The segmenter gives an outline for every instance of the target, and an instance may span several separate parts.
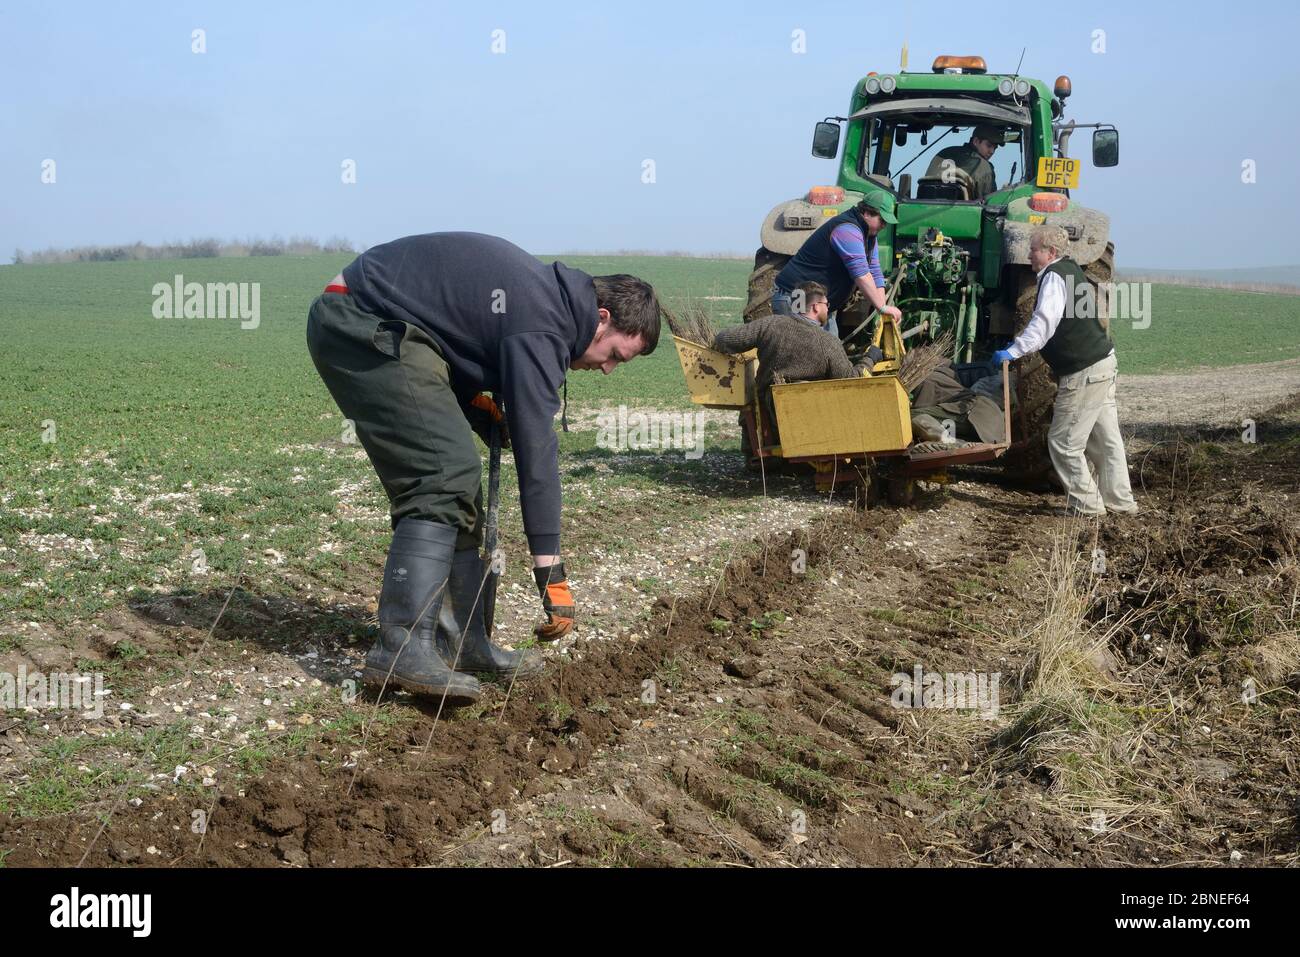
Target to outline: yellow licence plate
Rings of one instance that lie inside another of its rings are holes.
[[[1075,158],[1049,157],[1041,157],[1038,162],[1038,170],[1036,184],[1040,187],[1069,188],[1078,188],[1079,178],[1080,160]]]

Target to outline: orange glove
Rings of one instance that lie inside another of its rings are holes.
[[[534,576],[547,618],[546,622],[537,626],[534,631],[539,641],[553,641],[569,633],[573,628],[576,611],[575,603],[567,581],[563,563],[558,563],[553,566],[534,568]]]
[[[493,421],[500,423],[503,419],[503,415],[490,394],[486,393],[480,393],[471,401],[471,405],[482,410],[490,415]]]
[[[477,424],[471,421],[472,425],[486,444],[488,440],[487,422],[496,422],[499,426],[499,434],[502,448],[511,448],[509,430],[503,413],[489,393],[480,393],[471,400],[470,406],[484,414]]]

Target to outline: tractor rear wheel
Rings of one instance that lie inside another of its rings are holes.
[[[1095,285],[1112,282],[1114,271],[1114,243],[1108,243],[1104,252],[1093,262],[1084,267],[1085,276]],[[1098,316],[1103,326],[1109,332],[1109,299],[1099,293],[1097,300]]]
[[[1039,354],[1017,361],[1018,380],[1016,391],[1017,412],[1012,419],[1014,444],[1002,459],[1004,472],[1015,481],[1033,485],[1056,482],[1047,446],[1047,440],[1056,394],[1056,384],[1047,365]],[[1017,283],[1016,304],[1016,334],[1023,330],[1032,316],[1037,296],[1036,278],[1030,267],[1017,267],[1014,279]],[[1086,276],[1094,283],[1107,283],[1112,280],[1114,265],[1114,245],[1109,243],[1102,255],[1084,268]],[[1097,300],[1098,309],[1103,325],[1108,326],[1109,318],[1106,314],[1106,297],[1098,295]]]
[[[743,322],[748,322],[771,315],[771,298],[776,276],[791,257],[769,251],[763,246],[756,251],[754,266],[748,281],[748,300],[743,312]],[[742,415],[741,420],[741,453],[751,471],[759,472],[759,465],[752,451]]]
[[[776,276],[791,257],[769,251],[764,247],[760,247],[755,254],[754,267],[748,281],[748,300],[743,312],[743,321],[748,322],[771,315],[770,299],[774,288]]]

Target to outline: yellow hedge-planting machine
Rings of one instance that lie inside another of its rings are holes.
[[[818,489],[829,490],[842,483],[856,483],[897,503],[910,499],[913,481],[919,478],[937,482],[945,481],[948,466],[987,461],[1001,456],[1011,443],[913,443],[909,397],[898,377],[906,347],[893,318],[881,316],[873,341],[885,354],[868,375],[856,378],[774,384],[771,391],[776,423],[769,423],[755,385],[758,360],[755,351],[731,356],[674,335],[674,343],[693,402],[710,409],[737,409],[761,469],[769,462],[800,463],[812,467]],[[1011,434],[1008,369],[1002,370],[1005,437]]]

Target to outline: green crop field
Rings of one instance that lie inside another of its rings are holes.
[[[343,419],[312,368],[303,337],[308,305],[349,256],[317,256],[24,266],[0,269],[0,323],[8,353],[0,373],[0,626],[31,618],[70,624],[132,597],[231,581],[236,570],[279,565],[290,577],[342,587],[349,567],[381,562],[387,538],[383,494],[357,445],[345,443]],[[622,403],[649,408],[689,408],[670,339],[654,354],[606,378],[597,373],[574,374],[569,389],[571,415]],[[191,282],[259,282],[261,316],[257,328],[241,329],[239,319],[160,319],[153,317],[153,284],[171,281],[178,272]],[[588,427],[562,436],[566,467],[577,480],[566,482],[566,513],[581,530],[568,540],[576,547],[626,535],[591,488],[605,482],[594,463],[609,457]],[[655,283],[671,303],[686,295],[735,295],[746,279],[743,264],[728,261],[573,258],[575,264],[590,270],[637,272]],[[647,493],[666,479],[683,497],[702,498],[693,489],[717,483],[687,461],[667,466],[648,453],[643,467],[621,469],[618,487]],[[514,478],[508,455],[503,485],[503,542],[521,556]],[[683,520],[704,518],[706,508],[664,501]],[[716,300],[719,320],[739,316],[739,301]],[[279,575],[268,593],[290,587]],[[737,460],[735,470],[737,483],[749,484]]]
[[[314,256],[0,267],[0,325],[5,351],[0,382],[0,623],[32,618],[72,622],[137,594],[193,585],[196,566],[228,581],[235,569],[276,565],[327,584],[344,582],[350,562],[379,563],[385,543],[382,493],[355,445],[345,444],[340,415],[313,370],[303,340],[309,302],[350,257]],[[589,412],[621,404],[662,409],[690,409],[672,344],[666,337],[657,352],[609,376],[580,372],[569,377],[570,416],[588,416],[586,429],[562,436],[566,470],[590,482],[566,482],[566,540],[591,547],[627,534],[615,495],[618,489],[656,497],[681,520],[703,519],[715,505],[719,481],[754,494],[731,439],[710,438],[706,470],[652,455],[623,457],[616,476],[599,464],[611,454],[596,447]],[[1157,286],[1149,329],[1116,325],[1124,370],[1142,372],[1300,356],[1300,300],[1285,296]],[[706,302],[719,322],[738,322],[749,264],[738,260],[572,256],[565,260],[592,273],[631,272],[652,281],[670,306],[692,296]],[[153,285],[181,273],[187,281],[261,283],[260,325],[242,330],[238,319],[160,319],[153,317]],[[512,474],[503,481],[503,515],[509,515],[515,493]],[[724,508],[744,509],[752,499],[740,494]]]

